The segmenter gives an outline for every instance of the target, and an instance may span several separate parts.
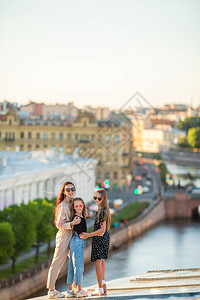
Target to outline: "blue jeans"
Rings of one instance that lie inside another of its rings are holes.
[[[75,233],[70,242],[70,258],[68,271],[68,275],[67,284],[72,284],[75,279],[75,285],[81,285],[83,280],[84,262],[84,248],[86,241],[82,239]]]

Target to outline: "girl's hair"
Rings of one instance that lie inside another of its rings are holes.
[[[102,212],[104,208],[105,209],[106,219],[106,227],[109,231],[111,224],[111,219],[109,206],[108,202],[107,195],[106,191],[102,188],[99,189],[95,191],[100,194],[101,194],[102,200],[102,201],[99,207],[97,216],[97,220],[99,223],[99,216],[101,212]]]
[[[56,200],[55,211],[54,225],[55,223],[56,225],[57,217],[57,208],[60,203],[65,199],[65,195],[64,190],[66,185],[70,184],[74,186],[75,188],[75,186],[72,182],[68,181],[66,181],[63,185],[58,196]]]
[[[83,204],[83,209],[82,211],[83,217],[87,217],[87,211],[85,203],[83,199],[79,197],[77,197],[73,198],[73,199],[70,206],[70,220],[71,222],[74,218],[76,213],[74,207],[74,202],[77,201],[81,201]]]

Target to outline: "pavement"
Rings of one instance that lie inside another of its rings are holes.
[[[83,299],[108,299],[113,300],[120,299],[118,300],[127,299],[200,299],[200,268],[191,268],[193,269],[169,270],[165,270],[149,271],[144,274],[122,278],[117,279],[107,282],[107,295],[99,297],[90,296],[93,291],[95,290],[96,286],[91,286],[87,288],[89,296]],[[48,298],[46,294],[45,296],[34,298],[28,300],[47,300]]]

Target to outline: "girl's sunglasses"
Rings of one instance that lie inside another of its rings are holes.
[[[103,199],[95,196],[93,196],[93,199],[96,200],[98,199],[100,201]]]
[[[74,205],[74,208],[78,208],[78,207],[82,208],[83,206],[83,204],[79,204],[81,205]]]
[[[70,192],[70,189],[73,193],[75,191],[75,187],[71,187],[73,188],[65,188],[65,191]]]

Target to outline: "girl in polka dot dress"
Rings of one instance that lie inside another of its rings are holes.
[[[90,233],[82,233],[80,236],[81,238],[86,239],[89,237],[92,237],[92,244],[91,261],[95,263],[95,267],[97,283],[98,287],[95,292],[90,295],[97,296],[106,295],[105,271],[105,263],[104,259],[108,259],[108,255],[110,239],[109,228],[110,230],[111,220],[110,213],[106,191],[102,187],[95,192],[93,199],[98,206],[98,211],[96,214],[94,226],[94,231]]]

